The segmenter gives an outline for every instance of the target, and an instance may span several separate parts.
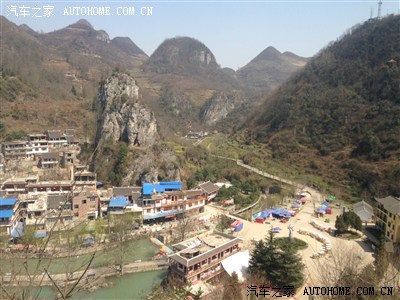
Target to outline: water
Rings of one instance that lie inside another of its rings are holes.
[[[167,273],[166,269],[161,271],[155,271],[127,274],[120,277],[111,277],[106,279],[106,282],[112,282],[114,286],[107,288],[102,288],[92,293],[85,291],[81,291],[73,295],[70,299],[75,300],[90,300],[105,299],[109,300],[114,299],[119,299],[123,300],[127,299],[132,300],[138,300],[143,299],[144,296],[148,295],[151,290],[155,285],[159,285]],[[38,299],[45,300],[51,300],[55,298],[56,294],[56,290],[49,287],[42,287]],[[33,292],[38,288],[32,289],[32,288],[28,291],[28,295],[33,296]],[[6,299],[2,297],[2,292],[0,292],[0,299]]]
[[[93,268],[105,266],[111,264],[119,263],[122,250],[123,252],[123,262],[124,264],[136,261],[137,260],[143,260],[151,258],[160,249],[153,245],[149,239],[141,239],[127,241],[122,249],[118,246],[115,248],[107,248],[101,251],[97,252],[91,266]],[[74,256],[67,258],[44,259],[38,264],[38,260],[35,258],[28,258],[28,269],[30,274],[36,273],[37,274],[44,272],[44,268],[48,269],[50,274],[66,273],[69,271],[76,271],[80,269],[84,269],[88,263],[92,254],[86,254],[78,256]],[[4,274],[10,272],[14,274],[27,274],[23,263],[25,259],[19,258],[14,258],[10,260],[3,259],[0,265],[0,273]]]

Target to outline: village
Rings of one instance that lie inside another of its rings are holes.
[[[295,237],[306,242],[308,246],[300,252],[304,263],[307,267],[307,286],[318,284],[318,276],[323,265],[328,266],[332,258],[332,251],[347,248],[361,266],[373,263],[374,250],[380,242],[374,232],[385,234],[387,252],[394,252],[400,240],[400,199],[395,197],[377,198],[378,205],[375,209],[364,201],[348,207],[331,195],[324,195],[315,189],[303,186],[296,186],[296,192],[279,205],[252,212],[253,205],[239,211],[235,210],[233,199],[228,199],[221,205],[214,202],[220,188],[229,186],[229,182],[201,182],[191,189],[185,189],[181,181],[148,182],[140,186],[128,186],[105,188],[88,166],[79,162],[80,144],[73,130],[50,130],[42,134],[30,134],[24,139],[2,143],[2,156],[0,160],[0,173],[4,179],[0,184],[0,224],[3,252],[38,252],[34,245],[23,244],[24,235],[31,233],[35,239],[44,239],[57,232],[67,231],[83,223],[88,226],[97,220],[107,220],[105,227],[120,220],[128,220],[127,235],[146,234],[158,248],[155,258],[164,259],[167,263],[154,262],[154,269],[167,269],[179,283],[191,285],[193,294],[200,290],[204,296],[215,290],[212,279],[223,273],[236,273],[241,281],[245,277],[252,251],[256,242],[264,238],[270,229],[279,237]],[[335,219],[347,211],[353,211],[363,222],[363,229],[354,237],[346,239],[335,235]],[[93,237],[92,230],[86,230],[76,245],[85,252],[96,251],[107,246],[112,239],[113,234],[102,232],[98,241]],[[67,275],[59,275],[60,281],[78,277],[69,271]],[[1,274],[3,282],[10,282],[11,273]],[[30,171],[21,176],[21,165],[28,166]],[[93,269],[89,274],[98,276],[102,273]],[[110,276],[110,271],[104,271],[104,276]],[[309,299],[297,294],[297,299]],[[131,267],[133,273],[141,268]],[[134,262],[138,265],[145,263],[139,260]],[[393,285],[398,287],[399,283],[397,278]],[[123,262],[119,267],[122,275]]]

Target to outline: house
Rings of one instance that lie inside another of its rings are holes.
[[[204,207],[206,203],[206,198],[202,190],[185,190],[181,191],[177,190],[175,191],[167,191],[160,193],[152,194],[151,198],[143,198],[142,208],[143,210],[143,218],[145,221],[154,220],[159,220],[171,218],[175,218],[179,215],[185,213],[192,215],[204,212]]]
[[[44,182],[30,183],[27,184],[27,188],[28,192],[33,193],[38,193],[45,192],[48,194],[56,195],[57,194],[66,194],[71,192],[72,190],[72,183],[69,181],[42,181]]]
[[[62,161],[61,166],[65,168],[69,166],[73,166],[73,165],[76,161],[76,152],[73,150],[64,150],[62,156]]]
[[[72,200],[72,209],[74,217],[83,218],[90,220],[94,220],[98,218],[99,214],[99,206],[100,204],[99,197],[95,191],[88,189],[84,189],[83,191],[79,191],[79,193],[74,193]]]
[[[204,192],[207,198],[207,203],[213,200],[216,196],[219,189],[220,188],[216,185],[208,181],[209,182],[207,182],[200,184],[199,183],[199,188]]]
[[[12,230],[14,218],[15,213],[14,210],[17,205],[17,198],[0,198],[0,234],[6,234],[10,235]]]
[[[112,193],[114,197],[120,196],[124,196],[127,197],[129,202],[133,204],[134,202],[136,205],[141,196],[141,192],[142,188],[140,187],[113,187],[112,189]]]
[[[353,209],[354,213],[358,215],[360,218],[362,222],[366,223],[371,222],[374,215],[373,208],[373,207],[364,201],[359,201],[361,202],[358,202],[353,205]]]
[[[58,148],[63,146],[67,143],[66,138],[61,132],[60,130],[48,130],[47,133],[47,138],[49,146],[54,148]]]
[[[47,209],[48,211],[53,210],[58,210],[62,208],[67,209],[71,209],[71,202],[70,204],[67,200],[67,195],[65,194],[58,194],[53,195],[47,195]]]
[[[82,170],[78,171],[74,171],[74,178],[73,180],[75,188],[79,188],[90,189],[94,191],[96,190],[96,173],[86,170]]]
[[[26,140],[13,140],[15,141],[4,142],[2,145],[2,153],[5,159],[26,159],[29,147]]]
[[[31,134],[29,135],[28,136],[28,144],[29,146],[27,151],[27,155],[28,157],[33,159],[36,155],[49,152],[49,145],[48,143],[46,134]]]
[[[8,179],[4,182],[3,183],[1,189],[5,191],[6,191],[7,195],[16,195],[27,192],[27,183],[25,179],[26,178],[10,178],[12,179]]]
[[[109,215],[114,214],[124,214],[126,206],[128,202],[128,198],[124,196],[119,196],[115,197],[112,197],[109,202],[108,209],[108,213]]]
[[[38,199],[33,202],[27,204],[26,215],[25,223],[27,226],[31,225],[36,227],[39,226],[44,227],[45,225],[46,220],[47,204],[47,197],[43,197]]]
[[[40,154],[39,159],[38,167],[43,169],[47,169],[58,168],[60,164],[60,153],[58,152],[47,152],[49,153],[44,153]]]
[[[210,231],[187,240],[172,246],[175,253],[169,256],[170,268],[171,271],[169,275],[177,282],[183,285],[188,284],[195,285],[201,280],[206,281],[220,274],[224,271],[222,264],[223,260],[239,252],[242,239],[216,231]]]
[[[389,196],[384,198],[374,198],[378,203],[376,214],[376,227],[384,233],[386,238],[391,241],[395,243],[400,243],[400,198],[398,198],[393,196]]]

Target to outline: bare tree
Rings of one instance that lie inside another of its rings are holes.
[[[177,223],[176,230],[178,237],[178,242],[185,240],[189,232],[193,231],[195,223],[193,218],[189,215],[187,211],[186,210],[182,212],[184,213],[179,214],[177,218]]]

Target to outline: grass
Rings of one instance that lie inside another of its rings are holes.
[[[285,247],[289,246],[293,248],[296,251],[303,250],[307,248],[308,246],[308,244],[304,241],[300,239],[294,238],[292,238],[292,242],[291,240],[290,242],[288,237],[278,237],[280,238],[276,238],[276,240],[277,242]]]

